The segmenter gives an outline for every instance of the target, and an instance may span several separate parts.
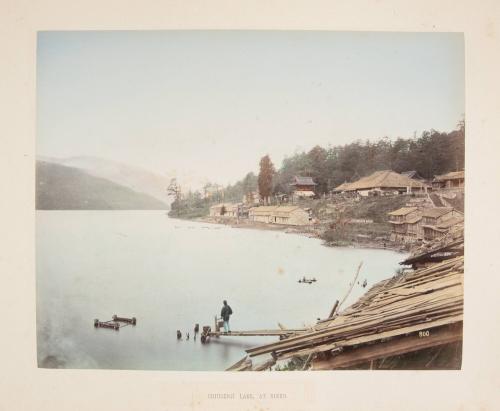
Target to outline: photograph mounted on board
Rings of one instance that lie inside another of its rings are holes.
[[[215,371],[303,371],[349,369],[398,370],[461,369],[463,320],[465,152],[464,39],[461,33],[336,32],[317,31],[42,31],[37,36],[36,239],[37,356],[39,368]]]

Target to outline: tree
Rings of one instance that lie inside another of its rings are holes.
[[[260,161],[260,170],[258,178],[258,183],[259,193],[265,204],[267,204],[272,193],[273,183],[273,177],[275,173],[274,166],[268,154],[267,156],[262,157]]]
[[[422,177],[430,179],[435,175],[464,169],[465,157],[465,120],[462,119],[457,125],[457,129],[450,132],[440,132],[430,129],[419,136],[415,133],[411,138],[399,138],[392,140],[386,137],[378,140],[359,140],[342,146],[314,147],[308,152],[296,152],[290,156],[284,158],[278,171],[276,173],[268,156],[262,157],[259,176],[257,177],[250,173],[241,180],[226,189],[228,198],[240,198],[254,186],[259,188],[261,198],[267,202],[270,196],[279,193],[289,194],[292,190],[291,181],[294,176],[311,176],[317,184],[316,190],[320,195],[345,182],[352,182],[378,170],[391,169],[397,172],[416,170]]]
[[[253,192],[257,190],[257,177],[251,172],[249,172],[244,178],[242,182],[242,186],[244,194],[248,198],[253,197]]]
[[[317,145],[312,149],[311,149],[307,155],[310,164],[311,170],[309,174],[317,184],[316,189],[317,194],[322,194],[328,192],[328,180],[327,155],[327,150]]]
[[[456,172],[464,168],[465,164],[464,165],[465,149],[465,118],[462,118],[457,125],[458,129],[453,133],[451,133],[453,139],[451,142],[453,156],[454,168]]]
[[[180,200],[181,192],[181,188],[179,184],[177,182],[176,178],[172,178],[168,187],[167,188],[167,195],[173,197],[175,202]]]

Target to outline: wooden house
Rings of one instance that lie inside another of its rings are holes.
[[[404,243],[412,243],[422,239],[422,236],[419,223],[422,218],[417,207],[404,207],[388,213],[389,218],[389,222],[391,225],[391,231],[390,240],[392,241]]]
[[[295,206],[263,206],[261,207],[254,207],[249,210],[249,220],[252,221],[270,224],[295,225],[293,226],[307,225],[311,223],[311,217],[308,210]]]
[[[335,189],[337,192],[340,188],[342,192],[355,192],[363,196],[373,195],[394,194],[426,193],[428,187],[425,183],[402,175],[390,170],[385,170],[381,171],[378,171],[355,182],[351,183],[345,183]]]
[[[451,227],[463,221],[463,214],[456,210],[450,207],[435,207],[433,208],[428,208],[423,210],[422,215],[422,222],[423,236],[424,240],[429,241],[441,237],[448,232]]]
[[[309,211],[296,206],[278,206],[274,211],[272,217],[274,221],[271,223],[290,225],[298,226],[303,225],[308,225],[311,221],[311,217]]]
[[[254,207],[250,208],[249,213],[249,219],[250,221],[266,223],[271,223],[272,211],[278,206],[263,206],[259,207]]]
[[[464,171],[458,171],[456,172],[451,172],[441,175],[435,176],[434,180],[432,181],[432,185],[434,189],[464,189],[465,175]]]
[[[453,227],[463,222],[463,214],[456,210],[450,207],[436,207],[428,208],[404,207],[387,214],[389,217],[389,222],[392,226],[390,240],[402,243],[415,243],[423,240],[427,242],[444,236]]]
[[[406,224],[406,242],[412,243],[424,240],[423,239],[423,230],[421,225],[422,217],[418,214],[407,219]]]
[[[240,203],[220,203],[210,207],[209,214],[212,217],[218,217],[235,218],[239,217],[242,204]]]
[[[315,192],[316,184],[311,177],[295,176],[290,184],[293,188],[293,195],[292,193],[294,199],[305,198],[310,198],[315,196]]]

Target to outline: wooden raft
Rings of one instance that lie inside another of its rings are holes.
[[[104,328],[113,329],[116,331],[125,326],[131,325],[135,326],[137,322],[136,318],[134,317],[131,318],[119,317],[116,314],[112,316],[112,320],[105,321],[101,321],[98,319],[94,319],[94,328]]]

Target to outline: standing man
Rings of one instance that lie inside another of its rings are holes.
[[[228,305],[226,300],[223,301],[223,306],[221,312],[221,317],[223,320],[223,324],[225,333],[231,333],[229,323],[230,315],[233,313],[231,307]]]

